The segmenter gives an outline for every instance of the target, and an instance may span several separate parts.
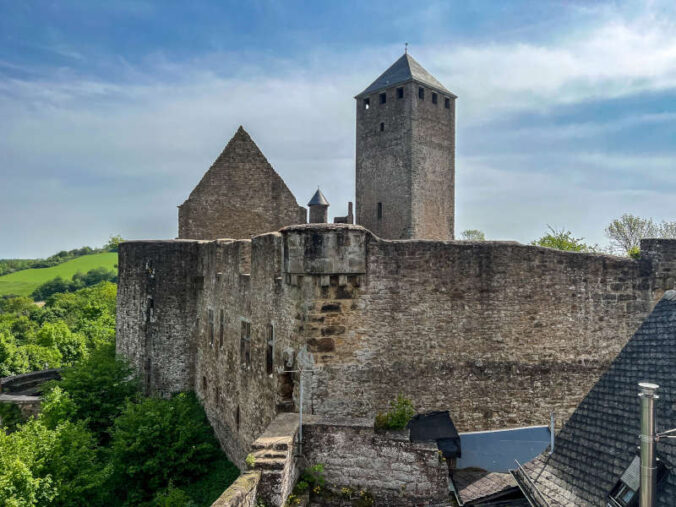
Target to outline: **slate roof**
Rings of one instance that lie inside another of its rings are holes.
[[[608,370],[592,388],[555,439],[555,451],[550,457],[546,452],[523,466],[524,473],[517,471],[515,476],[534,504],[554,506],[565,505],[605,505],[605,499],[613,487],[631,464],[636,455],[640,430],[638,382],[647,381],[660,385],[655,406],[658,432],[676,427],[676,291],[668,291],[613,362]],[[676,506],[676,470],[672,470],[658,489],[656,506]],[[676,464],[676,444],[668,439],[657,442],[657,456],[666,463]]]
[[[323,194],[318,188],[317,190],[311,199],[308,203],[308,206],[318,205],[327,206],[330,204]]]
[[[485,501],[502,493],[507,492],[516,488],[517,484],[515,480],[509,473],[491,472],[476,468],[467,468],[463,469],[453,470],[452,475],[452,479],[461,501],[463,505],[471,504],[477,502]]]
[[[405,53],[370,85],[356,97],[359,97],[370,94],[376,91],[407,82],[414,81],[453,97],[457,96],[448,90],[435,78],[407,53]]]

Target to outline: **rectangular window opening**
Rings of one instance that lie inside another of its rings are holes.
[[[209,308],[208,313],[209,337],[209,343],[212,348],[214,344],[214,319],[213,310]]]
[[[450,109],[450,98],[445,98],[444,105],[446,109]]]
[[[424,100],[425,91],[423,87],[419,87],[418,91],[418,95],[419,99],[423,99]]]
[[[380,104],[385,104],[387,100],[387,98],[386,93],[381,93],[379,96],[380,100]]]
[[[266,352],[266,373],[269,375],[273,373],[274,346],[274,326],[271,324],[268,325]]]
[[[382,206],[382,202],[378,202],[377,205],[377,217],[379,220],[382,219],[383,213]]]
[[[363,104],[364,110],[368,110],[370,106],[370,100],[369,98],[365,98],[364,100],[363,98]]]
[[[404,94],[404,89],[403,87],[399,87],[398,89],[397,87],[397,98],[399,99],[403,98]]]
[[[438,102],[438,97],[437,93],[432,93],[432,103],[436,105]]]
[[[385,129],[385,126],[383,122],[381,122],[380,125],[380,130],[382,133]]]
[[[222,308],[220,311],[220,319],[219,340],[219,347],[222,348],[224,344],[224,326],[225,322],[224,315],[224,311]]]

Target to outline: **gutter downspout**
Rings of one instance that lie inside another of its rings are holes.
[[[655,429],[654,400],[659,398],[654,392],[660,387],[656,384],[643,382],[639,384],[640,390],[639,394],[641,406],[640,462],[640,486],[639,490],[640,502],[640,507],[653,507],[655,498],[656,471],[655,450]]]

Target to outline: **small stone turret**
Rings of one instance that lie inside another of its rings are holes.
[[[329,203],[320,190],[318,189],[308,204],[310,212],[309,215],[309,223],[328,223],[328,211]]]

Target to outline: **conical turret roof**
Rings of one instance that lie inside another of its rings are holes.
[[[318,188],[317,190],[309,202],[308,201],[308,206],[320,205],[325,206],[329,206],[329,203],[323,194]]]
[[[409,54],[405,53],[368,87],[356,97],[367,95],[381,89],[388,88],[397,84],[401,84],[410,81],[414,81],[427,86],[448,95],[455,97],[453,93],[448,90],[435,78],[426,70]]]

